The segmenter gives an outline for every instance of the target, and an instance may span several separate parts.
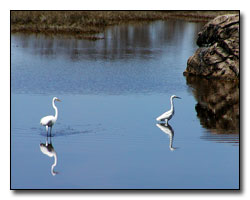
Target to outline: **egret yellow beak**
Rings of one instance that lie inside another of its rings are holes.
[[[59,99],[57,99],[55,100],[61,102],[61,100]]]

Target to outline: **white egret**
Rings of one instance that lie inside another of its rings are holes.
[[[159,128],[165,133],[169,136],[169,141],[170,139],[169,145],[169,149],[172,151],[174,151],[176,148],[173,147],[173,145],[174,131],[170,125],[166,125],[165,123],[160,123],[158,124],[157,122],[156,126]]]
[[[177,95],[172,95],[170,98],[171,105],[171,109],[168,111],[164,113],[155,119],[158,121],[165,121],[166,123],[167,124],[168,124],[168,120],[169,120],[173,117],[174,113],[174,108],[173,99],[176,98],[180,99],[182,98],[175,96]]]
[[[60,100],[56,97],[55,96],[52,100],[52,105],[55,110],[55,116],[51,115],[43,117],[40,121],[40,124],[44,126],[46,126],[46,131],[48,136],[48,129],[50,126],[50,136],[51,134],[52,126],[54,125],[57,120],[58,116],[58,110],[56,106],[55,105],[55,101],[57,101],[61,102],[61,100]]]
[[[54,170],[54,169],[57,164],[57,155],[51,142],[49,143],[48,144],[48,139],[47,139],[45,144],[43,143],[40,144],[40,149],[42,153],[50,157],[54,157],[54,162],[51,166],[51,174],[54,176],[59,173],[55,171]]]

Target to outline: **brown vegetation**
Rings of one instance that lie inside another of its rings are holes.
[[[125,22],[140,21],[165,20],[170,19],[183,19],[191,21],[207,21],[219,15],[227,13],[235,13],[235,11],[11,11],[11,32],[25,32],[42,33],[79,34],[77,35],[99,33],[104,31],[105,27]],[[96,37],[93,38],[97,39]]]

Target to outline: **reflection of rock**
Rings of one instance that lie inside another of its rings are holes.
[[[238,146],[239,142],[239,135],[237,134],[212,134],[209,132],[205,132],[200,138],[204,140],[205,140],[217,143],[229,143],[233,145],[234,146]]]
[[[219,80],[209,80],[201,78],[194,76],[186,76],[187,84],[193,89],[193,93],[195,98],[198,102],[196,106],[197,115],[200,120],[201,124],[206,128],[213,132],[218,133],[239,133],[239,87],[238,82],[234,82]]]
[[[217,78],[224,79],[239,79],[239,15],[224,15],[215,18],[204,26],[201,32],[199,32],[197,42],[200,48],[196,51],[194,55],[189,58],[187,63],[187,67],[184,74],[192,74],[201,76]]]

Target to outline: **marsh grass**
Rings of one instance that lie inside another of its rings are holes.
[[[236,11],[11,11],[11,32],[45,33],[50,34],[50,33],[63,34],[75,34],[79,37],[86,37],[94,40],[99,38],[92,35],[98,33],[103,32],[106,27],[122,23],[131,22],[138,22],[158,20],[179,19],[191,21],[207,21],[219,15],[226,14],[239,13]]]

